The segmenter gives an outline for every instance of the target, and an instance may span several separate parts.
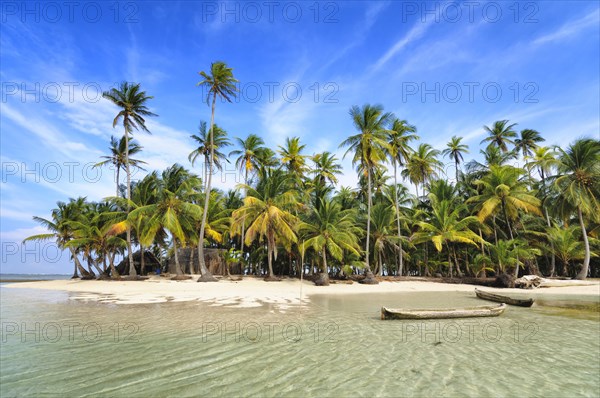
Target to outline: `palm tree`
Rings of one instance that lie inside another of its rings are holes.
[[[373,247],[374,245],[374,255],[377,260],[376,274],[381,277],[383,270],[383,255],[387,248],[395,252],[401,251],[400,239],[394,230],[394,221],[396,218],[394,208],[384,203],[379,203],[373,206],[371,220]],[[390,273],[388,268],[388,274]]]
[[[565,150],[559,148],[560,154],[558,167],[558,175],[555,180],[554,185],[562,199],[567,202],[576,209],[585,248],[585,254],[582,268],[575,279],[585,279],[588,273],[590,260],[590,247],[583,215],[585,214],[598,219],[600,212],[600,140],[584,138],[576,141]]]
[[[583,242],[578,238],[582,230],[576,226],[565,227],[555,226],[547,229],[547,235],[548,239],[552,244],[552,251],[563,263],[563,275],[567,275],[569,264],[571,260],[582,260],[585,256],[585,247]]]
[[[421,221],[417,222],[419,230],[413,234],[412,239],[415,243],[420,243],[430,241],[433,243],[438,252],[442,252],[444,245],[448,251],[447,258],[451,278],[453,266],[452,267],[450,244],[455,243],[469,244],[477,246],[477,243],[481,243],[482,239],[474,232],[469,227],[479,225],[479,220],[474,216],[463,217],[462,212],[465,206],[455,206],[449,201],[443,199],[440,203],[434,200],[432,210],[428,217],[428,221]],[[458,261],[455,254],[455,261],[456,267],[459,272]]]
[[[350,109],[350,113],[354,126],[360,133],[349,137],[340,144],[340,147],[349,147],[344,156],[345,157],[350,151],[354,152],[352,163],[360,168],[367,177],[367,229],[365,259],[367,277],[364,282],[371,283],[377,283],[373,276],[369,263],[370,218],[372,203],[372,174],[376,166],[380,165],[385,159],[385,150],[388,146],[386,139],[387,132],[386,127],[392,120],[393,114],[383,112],[383,107],[379,105],[374,106],[367,104],[361,108],[354,106]]]
[[[533,156],[530,157],[531,160],[530,165],[537,168],[539,174],[541,179],[541,187],[540,192],[542,199],[541,205],[548,227],[551,227],[551,223],[546,202],[548,195],[546,183],[546,178],[559,163],[556,157],[556,153],[547,147],[538,147],[533,150]],[[550,276],[554,276],[555,272],[555,255],[552,241],[550,241],[551,249],[551,265]]]
[[[514,150],[517,152],[521,152],[524,158],[530,157],[532,155],[532,151],[538,148],[538,143],[545,141],[545,140],[538,131],[531,129],[525,129],[520,132],[520,137],[515,139],[514,142],[515,145]]]
[[[119,141],[113,136],[111,136],[110,150],[112,155],[108,156],[101,156],[105,160],[95,164],[94,167],[99,167],[111,165],[115,168],[116,196],[119,196],[120,174],[120,170],[126,168],[125,163],[127,158],[130,165],[144,171],[144,169],[139,165],[146,164],[146,162],[131,158],[131,156],[137,154],[142,150],[143,147],[133,141],[129,142],[129,151],[127,155],[125,152],[126,142],[126,138],[124,135]]]
[[[118,123],[122,122],[124,128],[125,144],[125,166],[127,178],[127,200],[131,200],[131,178],[129,156],[129,136],[135,130],[141,130],[150,133],[146,126],[144,117],[158,116],[147,109],[147,102],[154,97],[147,95],[145,91],[141,91],[140,84],[131,84],[127,82],[122,82],[119,88],[113,88],[109,91],[103,92],[102,97],[110,101],[120,109],[113,121],[113,129]],[[131,245],[131,230],[127,227],[127,244],[129,263],[129,273],[131,277],[136,277],[137,273],[133,264],[133,255]]]
[[[236,96],[237,86],[234,84],[238,82],[233,76],[232,68],[229,68],[224,62],[218,61],[211,64],[210,75],[203,71],[198,73],[204,78],[197,85],[208,89],[206,101],[208,106],[212,96],[210,131],[209,129],[210,141],[210,159],[208,181],[206,186],[205,201],[200,232],[199,259],[202,276],[198,279],[198,282],[217,281],[206,268],[203,250],[203,240],[209,203],[213,168],[215,159],[214,128],[214,119],[216,102],[217,96],[229,102]]]
[[[146,220],[139,238],[141,245],[150,245],[161,230],[166,230],[171,234],[175,264],[176,279],[182,279],[183,272],[179,263],[178,252],[178,242],[181,247],[185,247],[188,241],[193,239],[195,231],[196,222],[201,219],[203,212],[201,207],[190,202],[190,196],[194,195],[195,189],[200,183],[199,179],[185,170],[182,166],[174,165],[162,172],[162,178],[159,182],[158,197],[156,203],[139,207],[130,212],[128,216],[128,223],[133,224],[142,217]]]
[[[204,184],[207,185],[210,160],[211,148],[211,144],[206,129],[207,125],[205,121],[201,121],[199,128],[199,135],[192,135],[190,136],[195,142],[198,147],[189,154],[188,159],[193,166],[198,157],[204,157]],[[222,170],[221,160],[226,159],[226,155],[220,151],[221,148],[232,145],[231,144],[227,137],[227,133],[216,124],[213,127],[213,140],[215,147],[214,155],[215,154],[214,164],[218,170]]]
[[[431,145],[422,143],[419,146],[415,152],[411,153],[405,168],[402,172],[403,178],[407,178],[415,185],[417,196],[418,198],[418,184],[423,185],[436,175],[441,168],[442,164],[437,158],[440,153],[439,151],[432,148]]]
[[[508,125],[509,121],[507,120],[502,120],[500,121],[496,121],[491,128],[487,126],[483,127],[486,132],[488,132],[489,136],[482,140],[481,143],[487,142],[491,145],[497,146],[502,152],[508,152],[507,144],[511,144],[515,143],[510,139],[516,137],[516,133],[513,129],[516,124],[517,123]]]
[[[326,185],[327,183],[334,185],[338,183],[338,175],[342,174],[342,166],[338,163],[338,159],[331,153],[325,150],[325,152],[314,154],[311,159],[314,164],[313,171],[315,184]]]
[[[515,168],[511,166],[491,166],[489,173],[475,183],[481,190],[481,194],[472,197],[467,200],[467,203],[476,203],[479,221],[483,222],[490,216],[501,210],[509,232],[510,239],[514,240],[513,228],[510,221],[517,218],[519,210],[536,214],[542,216],[539,208],[541,203],[539,199],[532,195],[527,188],[525,183],[518,179],[524,173],[523,169]],[[518,272],[518,266],[515,271]]]
[[[74,262],[74,269],[73,278],[78,278],[78,270],[85,279],[91,279],[93,275],[84,269],[77,256],[76,248],[67,244],[75,237],[75,229],[72,224],[73,221],[78,221],[83,220],[83,213],[84,209],[87,204],[84,198],[80,197],[76,199],[70,199],[69,203],[57,202],[57,208],[51,211],[51,219],[45,219],[41,217],[34,216],[33,220],[39,223],[51,232],[30,236],[23,240],[23,243],[30,241],[38,241],[55,240],[59,249],[68,249]]]
[[[408,142],[420,138],[415,133],[417,128],[410,124],[405,120],[401,120],[396,118],[393,122],[389,133],[388,148],[388,156],[392,163],[394,171],[394,189],[396,217],[397,225],[398,241],[401,242],[402,234],[400,224],[400,217],[398,193],[397,170],[397,165],[403,165],[407,162],[412,150]],[[398,275],[402,276],[403,270],[403,252],[400,244],[400,248],[398,255],[399,264]]]
[[[294,137],[292,138],[287,138],[285,146],[279,146],[279,153],[281,157],[281,161],[286,167],[289,173],[291,173],[296,179],[301,180],[307,169],[305,162],[305,155],[301,154],[306,145],[301,145],[299,137]]]
[[[327,254],[341,262],[344,256],[344,252],[360,255],[359,250],[358,237],[360,230],[354,222],[355,210],[342,210],[341,206],[336,202],[323,200],[320,206],[313,208],[307,222],[303,224],[302,229],[305,235],[300,247],[300,249],[303,254],[307,247],[312,247],[316,253],[320,253],[322,257],[322,272],[315,284],[322,286],[329,285]]]
[[[461,137],[453,136],[447,144],[447,148],[442,151],[442,155],[447,156],[453,160],[455,164],[456,178],[456,182],[458,185],[459,177],[459,166],[462,161],[464,161],[463,154],[469,153],[468,149],[468,145],[462,144],[461,142],[463,138]]]
[[[271,170],[259,180],[256,189],[249,186],[242,187],[248,192],[248,196],[244,199],[244,205],[232,213],[232,236],[238,234],[240,225],[248,225],[244,243],[249,246],[257,237],[261,243],[266,240],[267,248],[268,276],[264,280],[278,280],[273,273],[272,261],[277,258],[277,243],[289,246],[293,243],[297,242],[296,227],[299,221],[292,211],[297,204],[295,194],[291,189],[290,176],[281,170]]]
[[[231,151],[229,156],[238,156],[236,160],[236,166],[239,170],[244,172],[244,185],[246,186],[250,183],[248,182],[249,174],[256,170],[260,167],[260,163],[263,157],[264,147],[264,141],[258,136],[254,134],[250,134],[245,140],[236,137],[235,139],[238,145],[242,149]],[[242,258],[244,258],[244,246],[245,224],[242,222],[241,231],[240,247],[242,254]]]

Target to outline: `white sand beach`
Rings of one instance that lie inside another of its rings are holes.
[[[202,301],[220,305],[236,307],[254,307],[267,303],[278,304],[279,306],[298,305],[309,301],[312,295],[325,294],[329,295],[416,292],[472,292],[476,286],[465,284],[450,284],[426,281],[412,281],[382,282],[377,285],[347,284],[334,284],[324,287],[315,286],[312,282],[306,280],[302,282],[296,279],[285,279],[279,282],[266,282],[259,278],[247,277],[240,281],[221,280],[215,283],[197,283],[195,278],[184,281],[174,281],[152,275],[147,281],[65,280],[37,281],[8,284],[3,287],[57,290],[73,293],[70,299],[119,304],[135,304],[190,301]],[[480,288],[505,294],[524,294],[536,298],[557,294],[566,295],[588,296],[592,299],[600,297],[600,280],[576,281],[562,281],[552,280],[552,287],[540,287],[536,289],[499,289],[484,287]]]

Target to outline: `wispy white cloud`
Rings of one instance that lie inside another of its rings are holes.
[[[539,45],[563,40],[570,37],[576,36],[587,29],[596,27],[596,32],[600,26],[600,8],[598,8],[580,18],[570,21],[563,25],[557,30],[539,37],[532,42],[533,45]]]

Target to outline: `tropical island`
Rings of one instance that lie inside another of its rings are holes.
[[[132,181],[132,169],[144,167],[142,148],[133,136],[149,132],[145,119],[158,116],[149,109],[152,98],[139,84],[125,82],[102,95],[117,108],[112,127],[123,131],[122,138],[111,138],[110,151],[96,166],[114,165],[117,183],[115,195],[94,203],[81,196],[58,204],[48,217],[33,217],[50,232],[29,237],[25,240],[54,240],[60,248],[70,252],[74,267],[73,279],[136,280],[154,272],[175,280],[218,281],[214,273],[235,281],[245,275],[263,276],[265,281],[279,281],[282,277],[307,279],[322,287],[333,280],[370,284],[409,277],[438,277],[450,282],[495,278],[501,287],[512,287],[520,275],[582,279],[600,276],[600,141],[592,138],[574,138],[567,146],[545,145],[543,135],[530,127],[517,131],[517,124],[504,119],[483,127],[488,136],[482,140],[481,161],[464,159],[470,152],[460,136],[454,136],[441,152],[428,143],[419,143],[418,127],[376,105],[351,106],[349,114],[355,128],[340,145],[356,167],[358,188],[336,186],[341,170],[340,160],[330,152],[308,154],[298,136],[287,138],[285,145],[270,149],[258,134],[232,138],[219,124],[218,103],[236,98],[236,81],[231,68],[221,61],[212,63],[209,72],[199,72],[211,113],[210,122],[201,122],[198,132],[190,137],[198,148],[189,154],[182,154],[182,163],[191,162],[188,168],[179,163]],[[212,176],[227,162],[234,162],[244,182],[226,193],[213,183]],[[125,259],[116,265],[117,256]],[[414,186],[414,195],[406,185]]]

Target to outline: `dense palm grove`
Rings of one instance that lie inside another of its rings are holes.
[[[97,166],[113,165],[117,173],[116,195],[94,203],[82,198],[59,202],[49,218],[33,217],[50,231],[46,234],[31,236],[28,240],[54,239],[61,248],[68,250],[75,265],[74,276],[119,278],[114,258],[126,255],[131,265],[134,250],[150,251],[163,262],[174,257],[176,279],[186,273],[201,274],[199,281],[215,281],[205,264],[204,247],[221,248],[227,264],[236,264],[243,273],[261,275],[272,281],[282,275],[313,275],[317,284],[327,284],[330,276],[345,277],[366,273],[365,282],[376,283],[375,276],[403,275],[477,277],[522,273],[580,278],[599,276],[600,192],[600,140],[579,137],[564,148],[544,145],[543,135],[532,129],[517,130],[507,119],[486,126],[480,161],[464,162],[469,150],[460,137],[453,137],[442,152],[428,144],[419,142],[418,128],[375,105],[353,106],[349,113],[356,131],[340,144],[356,167],[358,188],[336,187],[342,170],[339,159],[330,152],[308,154],[298,137],[287,138],[285,145],[270,149],[257,134],[235,139],[215,123],[217,98],[229,101],[236,96],[236,80],[227,64],[214,62],[209,73],[200,72],[211,110],[211,122],[201,122],[198,132],[190,137],[198,148],[188,155],[189,167],[175,164],[161,172],[153,171],[138,181],[131,181],[131,168],[143,168],[143,148],[133,140],[133,133],[147,132],[146,117],[157,116],[147,109],[151,98],[136,84],[124,83],[103,95],[119,109],[112,127],[123,127],[122,139],[111,138],[110,152]],[[234,162],[244,180],[236,189],[226,192],[212,186],[212,177],[226,162]],[[198,260],[186,265],[179,262],[180,248],[193,248]],[[120,184],[120,171],[126,174],[126,184]],[[137,276],[136,267],[129,267],[129,276]],[[416,195],[412,195],[404,183],[413,185]]]

